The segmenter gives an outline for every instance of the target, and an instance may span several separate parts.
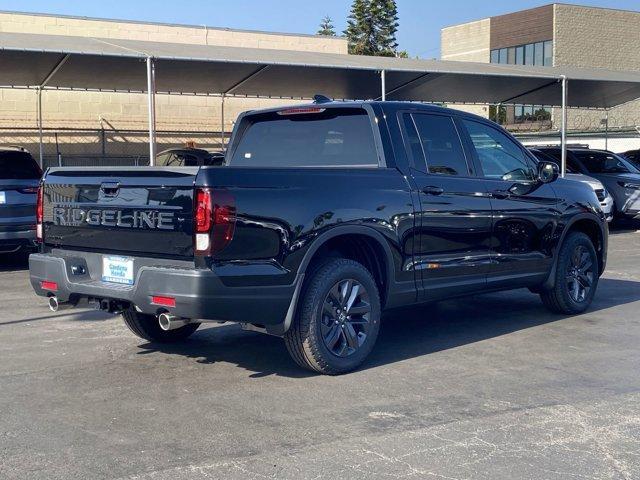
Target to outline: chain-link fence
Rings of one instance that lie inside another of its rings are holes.
[[[149,164],[149,153],[148,132],[144,130],[82,129],[67,128],[43,129],[43,153],[44,167],[57,166],[143,166]],[[229,139],[229,132],[223,138],[221,132],[189,131],[157,131],[156,136],[158,152],[171,148],[183,147],[187,145],[210,150],[222,150],[224,143]],[[0,128],[0,146],[20,146],[29,150],[36,160],[39,156],[39,130],[31,128],[6,128]]]

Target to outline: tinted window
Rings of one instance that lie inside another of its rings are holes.
[[[346,109],[330,108],[322,112],[306,114],[295,114],[269,113],[253,115],[245,118],[240,130],[240,137],[229,164],[237,166],[278,166],[282,167],[295,166],[378,166],[378,160],[371,123],[365,109],[356,108]]]
[[[618,156],[604,152],[576,151],[574,154],[590,173],[639,173],[630,163]]]
[[[28,152],[16,152],[10,151],[8,152],[0,152],[0,178],[5,179],[38,179],[41,177],[42,173],[38,165]]]
[[[561,160],[558,154],[554,155],[553,156],[552,152],[546,151],[545,152],[531,148],[530,152],[535,156],[538,161],[552,162],[560,166]],[[567,160],[566,173],[580,173],[580,171],[575,164],[576,163],[569,158]]]
[[[204,162],[201,162],[198,156],[184,152],[167,152],[159,154],[156,158],[156,166],[181,167],[201,166]]]
[[[455,175],[469,176],[469,170],[459,136],[452,118],[447,116],[420,114],[404,116],[409,119],[413,118],[419,139],[418,146],[412,145],[412,150],[417,168],[432,174]],[[416,147],[422,152],[416,158]],[[420,163],[426,159],[426,165]]]
[[[474,146],[485,177],[489,178],[507,180],[533,180],[535,176],[531,165],[521,147],[502,132],[488,125],[473,121],[463,120]]]

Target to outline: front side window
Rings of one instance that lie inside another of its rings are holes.
[[[451,117],[440,115],[418,114],[409,115],[405,115],[405,121],[413,120],[419,141],[418,145],[412,144],[412,150],[417,168],[431,174],[465,176],[469,176],[469,170],[460,138],[454,122]],[[418,147],[422,151],[420,156],[427,164],[422,164],[415,158]]]
[[[297,109],[284,110],[280,112],[267,112],[245,117],[239,131],[239,138],[233,150],[230,165],[238,166],[285,167],[359,166],[378,166],[378,157],[371,123],[366,110],[359,108],[316,108],[307,113],[298,113]]]
[[[473,143],[479,161],[486,178],[508,181],[529,181],[534,180],[535,174],[531,164],[520,146],[500,131],[486,124],[470,120],[462,120]]]

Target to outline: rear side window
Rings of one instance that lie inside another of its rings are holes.
[[[460,138],[452,118],[447,116],[423,114],[405,114],[405,124],[408,132],[412,131],[411,125],[407,125],[413,120],[418,137],[418,142],[411,138],[411,133],[409,133],[409,142],[417,169],[425,171],[431,174],[469,176],[469,169]]]
[[[378,166],[378,159],[372,127],[369,117],[364,109],[318,108],[319,112],[307,113],[292,113],[295,109],[246,116],[238,132],[239,137],[229,164],[235,166],[277,167]]]
[[[37,163],[29,153],[23,152],[6,151],[4,152],[0,152],[0,179],[38,179],[42,176],[42,172]]]

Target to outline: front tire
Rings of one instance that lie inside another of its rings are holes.
[[[375,282],[370,272],[360,263],[347,259],[339,258],[330,260],[314,272],[305,287],[298,308],[298,314],[284,338],[287,349],[297,364],[304,368],[324,374],[335,375],[352,371],[362,364],[373,348],[379,332],[381,311],[379,293]]]
[[[582,313],[590,306],[597,288],[599,277],[599,267],[598,258],[593,244],[588,236],[580,232],[572,232],[567,236],[560,249],[556,270],[554,286],[551,290],[543,291],[540,295],[545,306],[554,313],[568,314],[570,315]]]
[[[190,323],[182,327],[172,330],[166,331],[161,328],[156,316],[138,312],[132,308],[130,308],[121,313],[126,325],[135,335],[152,343],[172,343],[181,341],[187,338],[197,330],[200,324],[198,323]]]

